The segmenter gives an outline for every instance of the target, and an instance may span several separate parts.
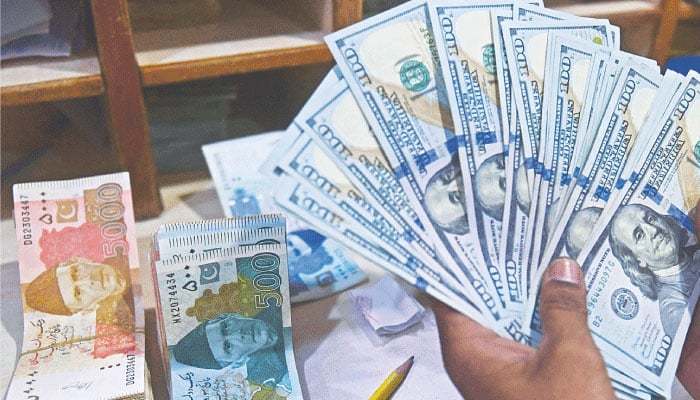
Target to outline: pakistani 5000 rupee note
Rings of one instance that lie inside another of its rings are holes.
[[[204,145],[202,149],[220,201],[226,216],[231,217],[271,213],[279,211],[273,197],[274,182],[259,170],[284,132],[273,132]],[[286,217],[288,231],[290,291],[292,303],[321,298],[346,289],[364,280],[366,275],[339,245],[292,216]]]
[[[649,134],[649,140],[637,158],[633,153],[622,175],[625,179],[619,194],[609,201],[592,235],[596,239],[588,242],[578,257],[585,267],[588,292],[589,325],[597,343],[608,363],[639,381],[662,396],[668,397],[684,340],[700,290],[700,252],[690,214],[700,198],[700,169],[698,165],[700,143],[700,75],[691,71],[654,129],[643,130],[639,136]]]
[[[493,280],[484,265],[480,265],[476,256],[481,249],[470,238],[464,199],[461,168],[457,153],[458,142],[455,136],[426,3],[422,1],[411,1],[327,36],[326,41],[374,133],[429,237],[435,237],[436,252],[446,268],[456,275],[464,287],[471,287],[477,292],[484,311],[500,319],[501,305],[498,300],[497,287],[501,285]]]
[[[251,399],[257,397],[280,399],[302,399],[293,353],[284,232],[284,228],[272,228],[268,244],[240,245],[198,254],[181,259],[159,260],[155,264],[160,305],[162,313],[169,365],[169,374],[172,398],[208,399],[213,398],[232,398]]]
[[[143,308],[133,209],[129,178],[127,172],[73,180],[18,184],[14,186],[15,220],[17,231],[19,269],[24,308],[24,334],[21,354],[7,394],[7,399],[32,398],[70,399],[81,398],[122,399],[139,399],[145,397],[144,329]]]

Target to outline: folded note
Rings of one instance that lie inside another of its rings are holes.
[[[424,307],[401,287],[390,274],[386,274],[374,285],[351,290],[349,296],[355,307],[378,335],[389,335],[399,333],[421,321],[424,313]]]

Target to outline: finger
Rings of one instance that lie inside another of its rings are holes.
[[[502,338],[494,332],[439,301],[433,300],[433,307],[445,363],[449,364],[451,360],[455,359],[459,360],[460,367],[469,370],[483,370],[485,363],[494,366],[504,363],[510,363],[531,352],[532,349],[522,344],[509,339]]]
[[[447,340],[451,342],[457,340],[461,337],[464,337],[464,333],[471,337],[496,338],[498,335],[494,332],[462,314],[451,307],[437,300],[433,300],[433,309],[438,327]]]
[[[700,307],[696,306],[680,357],[678,369],[676,375],[687,391],[694,398],[700,398],[700,382],[697,378],[697,371],[700,370]],[[695,228],[696,236],[700,242],[700,198],[694,210]]]
[[[700,307],[696,306],[695,311],[685,341],[680,357],[679,364],[676,375],[690,395],[694,398],[700,398],[700,380],[697,379],[697,374],[700,369]]]
[[[700,241],[700,199],[699,199],[695,208],[695,231],[697,239]]]
[[[586,293],[583,281],[583,274],[577,262],[570,258],[558,258],[551,262],[544,274],[540,288],[539,309],[543,332],[543,340],[541,345],[555,345],[563,341],[585,339],[587,343],[591,341],[587,323]]]
[[[505,381],[507,374],[514,374],[514,367],[534,351],[533,349],[517,342],[500,337],[494,332],[439,301],[433,299],[432,308],[435,314],[445,369],[456,387],[465,395],[479,393],[483,395],[486,391],[494,389],[494,381]],[[467,398],[479,398],[479,396],[467,396]]]

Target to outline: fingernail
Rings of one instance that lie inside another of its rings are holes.
[[[556,259],[551,262],[545,274],[544,279],[548,281],[557,281],[570,283],[579,286],[582,281],[582,273],[580,268],[576,261],[570,258],[561,257]]]

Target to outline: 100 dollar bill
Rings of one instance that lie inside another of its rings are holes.
[[[431,254],[422,251],[421,247],[413,246],[393,220],[388,219],[368,202],[362,190],[351,183],[333,160],[324,153],[303,131],[285,154],[279,161],[279,167],[287,173],[288,179],[304,182],[310,186],[315,187],[319,194],[332,202],[350,219],[355,223],[361,225],[365,230],[369,231],[390,248],[402,251],[405,257],[419,259],[434,266],[433,270],[439,275],[442,268]]]
[[[284,132],[271,132],[250,137],[233,139],[204,145],[202,150],[216,188],[217,194],[227,217],[237,217],[272,213],[279,211],[273,197],[274,180],[259,170],[265,166],[272,150],[283,138]],[[321,298],[346,289],[366,279],[365,274],[338,243],[290,215],[285,218],[288,230],[290,293],[292,303]]]
[[[579,41],[569,37],[550,34],[548,39],[547,66],[545,73],[545,89],[543,98],[541,154],[542,168],[539,173],[540,179],[536,180],[540,187],[533,187],[538,193],[533,198],[537,200],[533,233],[533,238],[539,238],[538,243],[533,243],[530,262],[539,265],[542,251],[552,233],[555,223],[558,219],[560,206],[566,201],[565,194],[571,180],[572,170],[571,162],[577,137],[579,133],[579,124],[583,103],[589,89],[588,81],[591,76],[591,64],[597,51],[604,51],[602,47],[594,43]]]
[[[605,209],[593,234],[597,239],[588,243],[578,257],[587,268],[586,278],[590,327],[596,341],[609,364],[626,370],[648,387],[668,397],[684,340],[700,290],[700,249],[696,240],[690,213],[699,200],[700,169],[697,164],[700,156],[700,75],[691,71],[654,129],[645,130],[639,135],[648,134],[649,140],[636,158],[634,154],[630,156],[635,162],[623,171],[624,185]]]
[[[629,66],[622,72],[621,79],[613,91],[614,97],[603,120],[603,124],[596,134],[589,161],[581,171],[571,193],[572,197],[564,206],[560,215],[568,224],[559,223],[552,234],[550,243],[544,253],[543,263],[558,255],[566,255],[576,258],[584,241],[588,238],[588,233],[593,227],[599,214],[616,185],[621,172],[635,143],[639,132],[645,124],[653,101],[664,101],[664,96],[656,96],[663,79],[658,71],[651,70],[639,65]],[[582,214],[574,215],[586,209]],[[584,217],[587,212],[589,217]]]
[[[299,131],[309,136],[351,183],[361,191],[366,200],[371,206],[394,224],[402,238],[421,251],[428,254],[430,258],[436,258],[435,250],[425,234],[424,230],[403,189],[396,178],[385,156],[340,71],[336,66],[321,82],[295,119]]]
[[[577,19],[573,23],[568,21],[542,22],[505,21],[501,24],[506,50],[514,92],[514,97],[521,130],[524,159],[522,164],[526,169],[530,195],[527,230],[524,236],[524,244],[519,250],[523,253],[513,259],[522,259],[521,277],[520,282],[531,282],[532,271],[536,269],[530,261],[532,245],[540,242],[533,239],[535,223],[537,216],[537,189],[541,180],[542,164],[538,152],[540,145],[542,106],[542,99],[544,87],[544,69],[548,34],[553,33],[575,37],[606,46],[617,46],[613,40],[614,35],[619,29],[608,24],[597,20],[586,21]]]
[[[579,253],[597,222],[598,217],[615,188],[630,151],[635,143],[639,132],[645,125],[649,126],[648,115],[650,105],[654,99],[663,100],[663,97],[656,97],[662,78],[659,72],[637,63],[627,65],[621,74],[621,78],[612,91],[612,99],[596,133],[589,160],[579,174],[575,183],[571,188],[568,201],[564,198],[560,213],[555,217],[559,223],[551,223],[548,241],[542,254],[542,259],[537,270],[533,270],[532,282],[538,283],[547,265],[554,257],[561,256],[578,257]],[[530,326],[531,318],[540,319],[533,315],[537,290],[537,284],[532,286],[527,308],[525,325]],[[540,331],[540,326],[531,326],[536,331]],[[545,221],[540,222],[546,226]]]
[[[428,236],[435,238],[436,251],[444,266],[457,276],[463,286],[477,292],[484,311],[499,319],[502,306],[498,300],[497,287],[484,265],[479,264],[476,254],[481,251],[469,237],[461,170],[457,153],[458,142],[455,136],[431,26],[426,1],[411,1],[327,36],[326,41],[400,183],[404,189]]]
[[[458,111],[452,113],[456,135],[464,145],[458,148],[464,187],[463,201],[466,206],[471,241],[479,244],[479,250],[476,254],[478,263],[484,265],[495,285],[502,307],[513,310],[513,300],[504,289],[505,271],[500,269],[501,222],[503,218],[506,186],[503,131],[500,122],[499,94],[497,76],[497,67],[491,24],[491,11],[512,10],[513,2],[496,3],[492,2],[461,4],[451,2],[431,3],[430,14],[432,24],[436,29],[436,39],[443,75],[446,79],[446,89],[451,108]]]
[[[388,247],[371,232],[366,230],[362,225],[358,224],[333,203],[323,198],[314,187],[304,182],[300,182],[281,175],[275,191],[275,197],[280,206],[292,213],[303,218],[310,224],[320,229],[330,237],[334,238],[359,254],[378,264],[383,268],[397,275],[406,281],[474,319],[483,323],[487,326],[492,326],[495,321],[489,319],[489,315],[482,315],[480,311],[464,293],[452,289],[442,282],[440,277],[436,277],[434,271],[428,269],[420,260],[411,258],[404,253]]]

